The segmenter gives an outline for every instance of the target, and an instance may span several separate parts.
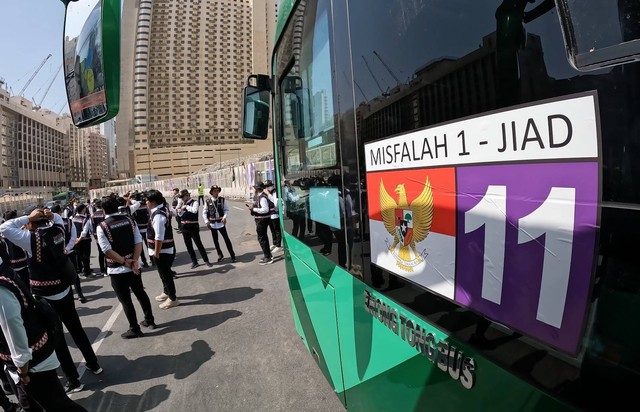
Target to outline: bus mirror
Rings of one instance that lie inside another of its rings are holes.
[[[640,2],[634,0],[606,1],[581,1],[555,0],[558,11],[570,62],[579,70],[586,71],[627,63],[640,60]]]
[[[79,127],[85,127],[101,123],[115,116],[118,112],[119,103],[120,23],[120,0],[83,0],[73,1],[63,0],[66,4],[65,22],[63,39],[64,75],[69,106],[73,123]]]
[[[265,140],[268,136],[268,130],[270,111],[270,90],[247,85],[244,89],[243,101],[243,137],[252,139]]]

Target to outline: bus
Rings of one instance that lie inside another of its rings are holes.
[[[640,151],[640,86],[640,3],[632,1],[469,0],[427,1],[377,0],[281,0],[270,74],[250,74],[244,91],[243,136],[252,139],[273,139],[275,172],[285,250],[284,258],[296,331],[346,409],[353,411],[413,411],[434,410],[548,411],[616,409],[633,404],[640,383],[640,263],[634,256],[640,241],[640,171],[633,160]],[[105,73],[117,70],[119,59],[104,59]],[[116,17],[103,13],[102,28],[112,27]],[[102,53],[113,53],[105,40]]]

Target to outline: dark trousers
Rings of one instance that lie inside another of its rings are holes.
[[[182,232],[183,238],[189,255],[191,259],[192,263],[197,263],[197,258],[193,246],[194,242],[204,262],[209,262],[208,256],[201,239],[199,231],[199,227],[195,229],[188,228],[183,225]]]
[[[97,242],[96,243],[98,251],[98,258],[100,270],[100,273],[106,274],[107,272],[106,261],[106,257],[104,253]]]
[[[81,298],[84,297],[82,290],[80,279],[80,277],[76,275],[74,282],[74,286],[76,294]],[[76,254],[75,249],[69,254],[68,255],[69,257],[72,262],[76,262],[78,260]],[[76,266],[76,271],[79,272],[82,270],[79,270],[77,264]]]
[[[293,223],[292,235],[299,239],[299,240],[304,241],[306,225],[306,220],[304,214],[300,213],[291,213],[290,217]]]
[[[128,320],[130,329],[138,331],[140,330],[138,323],[135,309],[131,297],[131,291],[135,295],[143,311],[145,320],[150,323],[154,323],[154,319],[151,306],[150,300],[144,289],[141,275],[137,275],[132,272],[114,274],[110,275],[111,284],[119,301],[122,305],[124,313]]]
[[[68,381],[75,382],[79,380],[79,374],[70,352],[64,336],[60,336],[56,343],[55,352],[60,364],[61,369]]]
[[[43,409],[47,411],[59,411],[72,412],[76,411],[87,412],[85,408],[76,403],[69,398],[65,392],[64,389],[57,376],[56,370],[45,371],[33,373],[29,373],[30,381],[28,385],[20,384],[21,389],[25,391],[32,401],[36,403]]]
[[[157,269],[163,285],[163,292],[168,295],[171,300],[176,300],[176,290],[171,267],[175,257],[175,254],[164,253],[160,253],[158,259],[154,259],[157,266]]]
[[[268,236],[267,232],[270,225],[271,218],[266,218],[264,219],[256,219],[256,228],[257,238],[263,252],[265,258],[271,258],[272,256],[269,245]]]
[[[147,260],[145,253],[145,247],[147,251],[146,253],[148,254],[148,245],[146,237],[146,232],[142,233],[141,231],[142,240],[144,245],[141,251],[141,252],[140,256],[144,265],[148,265]],[[151,256],[149,256],[149,261],[150,259],[151,263],[153,262]]]
[[[226,228],[224,226],[218,229],[211,228],[212,238],[219,258],[222,259],[224,256],[220,247],[218,237],[218,231],[223,239],[225,243],[227,249],[231,257],[231,258],[235,258],[235,253],[230,239],[227,232]]]
[[[274,246],[281,247],[282,241],[282,237],[280,223],[280,219],[279,217],[275,219],[269,219],[269,226],[271,231],[273,244]]]
[[[91,369],[96,369],[99,367],[97,359],[90,342],[83,328],[76,310],[72,293],[68,293],[65,297],[59,300],[46,299],[58,314],[62,322],[66,328],[84,357],[87,367]]]
[[[76,257],[78,264],[76,267],[78,271],[82,271],[86,275],[91,274],[90,260],[91,246],[91,239],[87,240],[82,240],[75,245]]]

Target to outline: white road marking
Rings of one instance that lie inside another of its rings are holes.
[[[114,311],[103,327],[101,331],[96,338],[92,345],[93,352],[97,354],[99,348],[104,341],[104,339],[114,323],[117,318],[123,309],[121,304],[118,304],[117,308]],[[83,357],[78,368],[79,377],[81,379],[87,368],[85,360]]]

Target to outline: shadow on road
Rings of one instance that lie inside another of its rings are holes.
[[[169,398],[170,392],[165,385],[158,385],[150,388],[139,395],[130,395],[122,394],[112,391],[95,391],[88,397],[84,399],[76,400],[76,402],[88,410],[93,412],[108,411],[140,411],[138,412],[153,410]]]
[[[188,305],[207,304],[226,304],[235,303],[250,299],[263,292],[263,289],[257,288],[256,289],[249,287],[236,287],[238,288],[233,288],[209,292],[202,294],[187,296],[180,295],[179,297],[182,306]]]
[[[150,337],[162,335],[172,332],[178,332],[192,330],[205,331],[221,324],[230,319],[238,317],[243,313],[235,310],[222,311],[222,312],[199,315],[187,317],[163,323],[157,324],[157,329],[150,331],[144,330],[145,337]]]

